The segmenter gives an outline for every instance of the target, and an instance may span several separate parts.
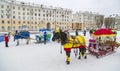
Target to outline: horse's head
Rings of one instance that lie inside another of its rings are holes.
[[[52,41],[54,41],[60,39],[60,34],[61,33],[57,32],[53,34]]]
[[[62,45],[66,43],[67,38],[67,34],[64,32],[58,32],[54,33],[52,40],[53,41],[60,39]]]

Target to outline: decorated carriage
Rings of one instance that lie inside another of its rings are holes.
[[[46,42],[49,42],[51,38],[51,30],[47,29],[40,29],[39,32],[39,34],[35,36],[36,41],[37,43],[44,42],[44,38],[46,38]]]
[[[115,47],[119,47],[118,43],[116,41],[116,34],[109,29],[105,28],[101,28],[99,29],[94,32],[89,40],[89,44],[88,49],[89,53],[97,57],[97,58],[111,54],[115,52]]]

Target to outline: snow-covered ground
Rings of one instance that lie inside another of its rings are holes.
[[[20,45],[18,46],[16,46],[16,42],[14,42],[12,36],[9,42],[9,48],[6,48],[4,42],[0,42],[0,71],[120,71],[120,48],[116,49],[116,52],[113,54],[97,59],[95,56],[90,55],[89,54],[87,59],[84,59],[78,60],[75,56],[72,50],[71,55],[71,63],[70,65],[66,65],[65,60],[66,58],[64,50],[62,50],[62,54],[60,53],[60,49],[61,45],[59,43],[55,42],[50,42],[46,44],[46,45],[42,43],[40,44],[34,44],[35,40],[32,40],[29,45],[27,45],[25,44],[25,40],[21,40]],[[120,43],[120,36],[119,38],[120,32],[118,32],[117,38],[117,42],[118,40]],[[89,33],[87,31],[87,37],[86,35],[87,42],[89,38]],[[34,35],[31,35],[31,37],[34,37],[35,33]],[[81,31],[80,34],[82,34]],[[86,43],[88,44],[88,42]]]

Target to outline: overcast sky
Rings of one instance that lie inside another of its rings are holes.
[[[39,4],[48,5],[46,6],[51,6],[51,5],[55,7],[60,7],[65,8],[72,9],[73,13],[75,13],[77,11],[86,11],[99,12],[97,13],[102,14],[106,16],[107,16],[111,14],[119,14],[120,16],[120,0],[19,0],[17,1],[29,2]]]

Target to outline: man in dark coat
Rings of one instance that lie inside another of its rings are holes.
[[[48,40],[46,38],[47,34],[45,30],[44,35],[44,44],[46,44],[46,40]]]

